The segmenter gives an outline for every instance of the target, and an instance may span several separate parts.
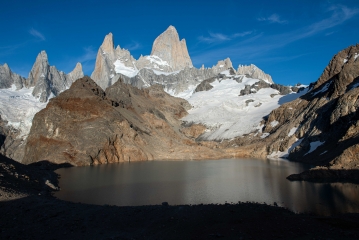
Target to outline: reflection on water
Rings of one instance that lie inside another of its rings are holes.
[[[62,169],[56,171],[61,175],[60,184],[61,190],[55,194],[58,198],[69,201],[96,204],[104,204],[124,206],[149,205],[160,204],[165,201],[172,205],[183,204],[232,203],[249,201],[272,204],[276,202],[279,206],[284,206],[296,212],[312,212],[323,215],[345,212],[359,212],[359,185],[347,183],[325,183],[291,182],[285,179],[289,174],[301,172],[306,169],[302,164],[292,162],[250,159],[226,159],[224,160],[189,161],[153,161],[124,163]]]

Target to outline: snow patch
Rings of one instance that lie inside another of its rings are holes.
[[[262,140],[263,139],[269,136],[271,134],[269,133],[263,133],[261,136]]]
[[[295,140],[297,141],[293,143],[291,147],[289,147],[286,151],[280,152],[282,151],[277,151],[273,152],[269,155],[267,155],[268,160],[269,159],[273,159],[276,160],[274,159],[286,158],[288,157],[290,152],[296,147],[299,146],[303,139],[304,138]]]
[[[320,146],[324,144],[326,142],[314,141],[316,142],[311,142],[310,145],[310,150],[305,154],[304,155],[304,156],[314,151]]]
[[[288,136],[289,137],[291,137],[293,134],[294,136],[294,134],[297,130],[299,128],[296,127],[294,127],[289,131]]]
[[[132,67],[128,67],[124,65],[122,61],[118,59],[119,60],[116,60],[114,64],[115,66],[115,72],[118,73],[119,73],[131,78],[137,75],[139,71],[136,69]]]
[[[278,125],[280,123],[278,121],[274,120],[269,124],[273,127],[274,127]]]
[[[327,91],[331,83],[331,82],[327,83],[321,88],[321,89],[317,91],[312,93],[312,96],[315,96],[320,93]]]
[[[170,66],[167,61],[162,60],[161,58],[155,55],[150,55],[152,56],[146,56],[145,58],[151,62],[152,63],[163,66]]]

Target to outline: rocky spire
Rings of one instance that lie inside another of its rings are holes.
[[[151,55],[155,55],[165,61],[171,66],[173,71],[185,69],[183,68],[187,67],[193,67],[192,62],[188,53],[185,39],[179,40],[179,36],[176,29],[172,26],[169,26],[168,29],[156,38],[153,44]]]
[[[47,78],[47,76],[49,72],[49,67],[48,57],[45,51],[41,51],[38,55],[34,64],[28,76],[28,78],[26,82],[26,87],[32,87],[36,85],[40,78]]]
[[[91,77],[101,88],[106,89],[110,84],[111,75],[114,70],[114,63],[116,59],[114,46],[113,41],[113,37],[112,33],[109,33],[109,34],[105,36],[104,40],[98,51],[96,59],[95,68],[92,74],[91,73]]]
[[[73,82],[80,78],[84,77],[84,73],[83,72],[81,63],[77,63],[75,69],[74,67],[73,71],[68,74],[69,79]]]
[[[47,55],[45,51],[41,51],[38,55],[27,80],[26,81],[26,87],[34,87],[32,95],[39,99],[40,102],[47,102],[51,94],[57,96],[61,92],[68,88],[71,84],[73,80],[67,75],[63,72],[57,70],[55,66],[50,66],[49,64]],[[82,75],[76,69],[77,74],[73,73],[72,75]]]

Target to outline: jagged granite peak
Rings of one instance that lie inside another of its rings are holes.
[[[57,70],[55,66],[50,66],[48,61],[48,57],[45,51],[41,51],[38,55],[27,80],[26,81],[26,88],[34,87],[32,95],[39,99],[40,102],[47,102],[52,93],[55,96],[66,89],[72,84],[73,80],[71,76],[77,74],[79,77],[81,74],[78,69],[70,76],[67,75],[63,72]]]
[[[91,73],[91,77],[103,90],[110,86],[118,80],[113,78],[116,74],[124,71],[128,72],[128,68],[134,71],[137,70],[136,65],[136,60],[132,56],[129,51],[125,49],[121,49],[119,45],[118,45],[115,50],[114,45],[113,37],[112,33],[107,34],[104,39],[104,40],[98,51],[96,59],[95,68],[92,74]]]
[[[71,71],[68,75],[68,76],[71,80],[73,82],[80,78],[84,77],[84,74],[82,68],[82,64],[78,62],[73,70],[74,71]]]
[[[185,39],[180,40],[177,30],[173,26],[169,26],[166,31],[157,37],[154,42],[151,53],[152,56],[156,56],[165,61],[170,65],[173,71],[181,70],[187,67],[193,67],[193,65],[188,52]]]
[[[239,65],[238,69],[237,70],[237,74],[247,75],[248,77],[253,78],[260,79],[266,81],[270,83],[274,83],[271,76],[270,75],[265,73],[255,65],[253,64],[249,65]]]
[[[0,65],[0,89],[2,89],[11,88],[13,84],[15,85],[16,89],[17,90],[22,89],[26,79],[23,77],[17,74],[12,72],[7,63],[3,64],[5,65]]]
[[[45,51],[43,49],[38,55],[32,68],[29,74],[26,83],[27,81],[26,87],[31,87],[35,86],[39,79],[47,77],[47,76],[49,72],[49,66],[48,57]]]
[[[233,66],[231,61],[230,58],[225,58],[227,59],[218,61],[217,65],[213,66],[212,69],[215,74],[217,74],[223,71],[227,70],[231,68],[233,69]]]
[[[106,35],[103,42],[101,46],[102,50],[107,53],[112,53],[114,50],[114,46],[113,35],[110,31],[110,33]]]

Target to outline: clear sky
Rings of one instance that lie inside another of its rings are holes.
[[[208,1],[180,0],[155,0],[151,1],[137,0],[120,1],[98,0],[77,1],[73,0],[23,0],[1,1],[0,16],[1,27],[0,48],[0,64],[8,63],[13,71],[27,77],[38,53],[43,49],[47,52],[50,64],[65,72],[70,72],[78,62],[82,62],[85,74],[92,75],[97,51],[107,33],[113,32],[115,45],[128,49],[137,60],[140,55],[149,55],[155,38],[171,25],[175,26],[181,38],[185,38],[194,66],[199,67],[203,64],[207,67],[211,67],[219,60],[230,57],[235,68],[240,64],[254,64],[272,76],[276,83],[287,85],[299,82],[307,84],[316,81],[332,57],[339,51],[351,45],[359,43],[359,0],[253,0],[249,1],[235,0]]]

